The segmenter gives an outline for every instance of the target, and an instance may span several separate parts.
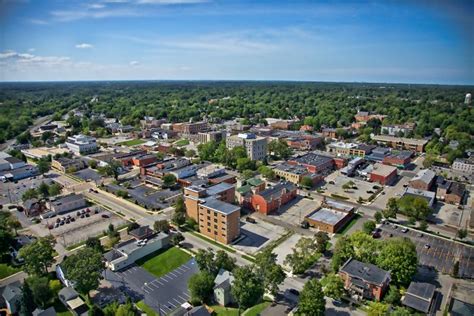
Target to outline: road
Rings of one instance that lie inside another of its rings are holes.
[[[41,117],[35,120],[35,121],[32,126],[31,126],[26,130],[29,131],[30,131],[39,127],[48,121],[51,117],[51,115],[49,115],[47,116]],[[0,145],[0,151],[6,150],[7,149],[15,142],[16,138],[15,138],[8,140]]]

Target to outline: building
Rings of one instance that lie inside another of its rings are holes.
[[[381,184],[382,185],[389,185],[393,183],[396,179],[397,175],[397,168],[391,166],[385,165],[378,163],[374,164],[374,165],[369,177],[369,180],[373,182],[377,182]]]
[[[88,315],[88,308],[85,302],[73,287],[68,286],[61,289],[58,293],[59,300],[71,311],[74,316],[84,316]]]
[[[78,209],[83,208],[87,206],[87,202],[82,194],[71,193],[71,194],[66,195],[55,198],[50,199],[46,204],[47,208],[52,212],[57,215],[62,214]]]
[[[409,186],[415,189],[424,190],[429,191],[432,187],[435,182],[436,177],[436,173],[433,171],[429,169],[423,169],[418,172],[409,182]]]
[[[21,150],[21,151],[27,158],[36,159],[40,159],[45,158],[49,156],[62,155],[69,152],[70,151],[66,148],[60,148],[52,147],[54,148],[46,147],[35,147],[37,148],[25,149]]]
[[[467,159],[457,159],[453,162],[452,166],[452,170],[455,171],[469,175],[473,175],[474,173],[474,156],[471,157]]]
[[[360,144],[340,142],[335,142],[328,145],[327,146],[328,151],[333,154],[339,156],[355,156],[364,157],[372,152],[372,150],[375,146]]]
[[[413,132],[416,125],[415,123],[407,123],[403,124],[393,125],[382,126],[381,129],[381,134],[385,135],[396,136],[406,136],[410,133]]]
[[[332,170],[334,166],[333,158],[313,153],[308,153],[304,155],[299,157],[289,159],[288,163],[294,165],[300,165],[305,167],[309,172],[314,173],[322,173],[329,170]]]
[[[264,190],[265,188],[265,183],[262,179],[254,177],[249,179],[245,180],[242,184],[236,191],[236,199],[239,204],[247,208],[251,208],[251,199],[252,195]]]
[[[375,300],[380,301],[388,288],[390,281],[390,272],[384,270],[372,264],[364,263],[351,258],[349,258],[340,269],[339,273],[344,283],[344,288],[354,295],[371,300]]]
[[[231,293],[231,288],[234,278],[231,272],[228,271],[221,268],[218,273],[214,281],[214,286],[213,290],[214,294],[214,300],[221,306],[225,306],[229,304],[234,303],[235,301]]]
[[[5,302],[8,313],[6,314],[8,315],[18,314],[19,310],[22,298],[22,291],[19,283],[11,283],[13,284],[8,284],[4,289],[2,293],[2,296]]]
[[[16,157],[8,157],[3,159],[7,162],[8,162],[9,166],[10,166],[10,170],[13,170],[21,168],[27,165],[26,164],[23,160],[22,160]]]
[[[163,232],[157,233],[147,226],[142,226],[129,232],[129,235],[133,237],[133,238],[118,244],[111,250],[104,254],[104,258],[106,262],[106,266],[113,271],[117,271],[125,268],[133,264],[138,260],[148,255],[161,249],[166,249],[169,245],[170,236]]]
[[[263,214],[267,215],[277,210],[282,206],[286,204],[292,200],[297,197],[297,187],[292,183],[288,181],[280,182],[277,184],[255,194],[251,198],[251,206],[253,210]]]
[[[364,157],[366,160],[374,162],[383,162],[384,159],[391,154],[391,149],[386,147],[375,147],[370,154]]]
[[[224,182],[210,187],[189,186],[184,188],[184,196],[187,215],[195,220],[199,226],[199,230],[202,234],[222,243],[229,244],[240,235],[240,207],[232,204],[235,198],[235,186]]]
[[[212,164],[198,170],[197,172],[197,176],[201,178],[214,178],[219,176],[223,176],[226,172],[225,173],[225,168],[214,164]]]
[[[58,157],[60,158],[52,159],[51,166],[51,167],[64,173],[71,170],[75,171],[83,169],[87,167],[87,163],[84,160],[80,159],[71,158],[63,157]]]
[[[46,210],[46,206],[44,202],[35,198],[34,198],[24,201],[23,204],[24,212],[27,217],[31,217],[38,216]]]
[[[218,142],[219,142],[225,139],[226,135],[226,131],[222,130],[220,131],[198,132],[200,133],[197,134],[196,141],[199,143],[205,143],[213,141]]]
[[[437,178],[436,185],[437,189],[436,190],[436,194],[437,198],[446,202],[447,203],[459,205],[462,204],[465,192],[466,192],[466,188],[464,184],[456,182],[445,180],[443,177],[439,176]]]
[[[53,306],[52,306],[48,308],[44,310],[43,310],[39,308],[36,308],[32,313],[33,316],[55,316],[57,315],[56,311]]]
[[[302,125],[299,130],[302,132],[312,132],[314,130],[313,126],[307,125]]]
[[[317,228],[321,231],[329,233],[336,233],[343,227],[353,218],[354,214],[354,207],[340,203],[335,201],[328,200],[323,202],[322,206],[318,208],[314,211],[309,214],[305,217],[305,221],[311,226]]]
[[[200,132],[204,132],[208,129],[208,125],[207,122],[186,122],[184,123],[176,123],[172,125],[172,130],[181,134],[186,135],[193,134],[197,134]]]
[[[291,120],[279,119],[271,118],[267,118],[265,119],[268,125],[269,126],[273,129],[289,130],[293,128],[296,124],[299,121],[297,120]]]
[[[302,135],[290,137],[285,140],[289,147],[290,147],[297,150],[314,150],[318,145],[322,144],[323,138],[318,136],[317,136],[305,134]]]
[[[162,124],[166,122],[166,120],[164,119],[156,119],[155,117],[149,116],[144,116],[143,120],[140,120],[140,124],[142,128],[146,129],[155,128],[159,128]]]
[[[15,181],[39,175],[38,167],[30,165],[25,165],[25,166],[18,168],[10,170],[2,171],[0,173],[0,180],[4,182],[9,181]]]
[[[411,187],[407,187],[402,195],[403,196],[412,196],[422,198],[426,200],[429,207],[431,208],[434,206],[436,199],[436,194],[435,192],[417,189],[415,189]]]
[[[264,160],[267,155],[267,139],[264,137],[258,137],[254,134],[250,133],[243,133],[227,137],[226,142],[226,146],[228,149],[232,149],[238,146],[241,146],[245,148],[247,153],[247,157],[253,160]]]
[[[132,160],[132,164],[135,166],[142,167],[157,162],[157,156],[153,154],[145,154],[141,155],[138,155],[133,157]]]
[[[349,161],[348,165],[340,169],[341,174],[345,175],[350,176],[354,175],[355,172],[358,167],[364,163],[364,158],[360,157],[357,157]]]
[[[67,138],[66,145],[69,149],[70,150],[77,154],[87,154],[96,152],[98,149],[96,141],[97,140],[93,137],[82,135],[78,135],[72,136]]]
[[[425,147],[429,140],[423,139],[417,139],[391,136],[387,135],[375,135],[371,138],[378,143],[400,150],[409,150],[420,153],[423,152]]]
[[[323,179],[323,175],[315,173],[311,173],[304,167],[300,165],[292,165],[285,162],[274,167],[273,170],[276,175],[280,178],[293,183],[294,184],[299,185],[302,179],[306,177],[310,178],[314,185]]]
[[[409,286],[407,290],[401,300],[402,304],[417,311],[430,315],[434,314],[434,310],[436,307],[434,303],[435,301],[434,297],[436,288],[433,284],[412,281]]]
[[[411,159],[413,155],[413,152],[409,151],[400,151],[402,152],[393,153],[383,158],[383,164],[390,165],[401,169],[405,169],[411,163]]]
[[[322,132],[322,134],[325,138],[336,139],[337,139],[337,129],[335,128],[323,128],[321,132]]]

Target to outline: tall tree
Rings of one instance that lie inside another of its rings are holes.
[[[264,293],[264,286],[262,281],[260,277],[256,275],[251,266],[245,266],[236,268],[233,272],[234,280],[231,289],[231,293],[238,304],[239,308],[244,310],[252,306],[261,301]]]
[[[324,315],[325,311],[325,303],[324,294],[321,285],[317,279],[311,279],[307,282],[306,282],[300,294],[298,305],[298,313],[302,315],[311,316],[320,316]]]
[[[26,281],[31,289],[33,296],[35,304],[43,309],[45,309],[50,301],[52,300],[52,293],[49,286],[49,281],[47,277],[32,276],[26,280]]]
[[[325,296],[338,300],[343,296],[344,292],[344,283],[340,276],[332,273],[325,276],[321,281],[322,288],[325,295]]]
[[[34,301],[33,293],[29,285],[28,286],[28,282],[24,282],[22,286],[22,294],[20,306],[20,313],[19,311],[20,316],[31,316],[36,307],[36,305]]]
[[[232,272],[236,266],[236,259],[230,256],[226,251],[222,250],[218,250],[216,253],[214,260],[214,264],[218,272],[221,268],[222,269]]]
[[[214,276],[205,271],[192,275],[188,282],[188,286],[191,296],[191,301],[196,302],[203,303],[208,302],[213,292],[214,282]]]
[[[406,286],[409,284],[412,278],[416,273],[418,264],[416,248],[413,242],[406,238],[402,239],[397,237],[396,239],[392,239],[384,243],[382,248],[377,258],[376,263],[380,268],[391,271],[391,277],[394,283]]]
[[[167,174],[162,177],[163,182],[163,186],[167,188],[171,187],[175,185],[177,180],[175,176],[172,174]]]
[[[18,255],[24,259],[24,267],[25,271],[32,275],[38,275],[36,276],[45,275],[48,273],[48,268],[51,267],[55,260],[54,257],[55,249],[54,251],[55,240],[53,236],[48,236],[39,238],[32,243],[21,248]]]
[[[88,295],[90,291],[96,289],[99,285],[100,280],[103,278],[102,273],[104,269],[104,264],[102,260],[102,256],[100,252],[90,247],[86,247],[81,249],[74,254],[68,257],[63,261],[62,266],[64,267],[65,273],[67,278],[75,283],[75,287],[80,293]]]
[[[255,257],[256,274],[263,278],[264,284],[265,289],[275,296],[278,291],[278,286],[282,283],[285,278],[285,274],[281,266],[276,263],[277,256],[272,251],[272,249],[266,249],[259,253]]]

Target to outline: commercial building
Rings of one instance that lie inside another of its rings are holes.
[[[140,120],[140,124],[142,128],[150,129],[151,128],[159,128],[162,124],[166,122],[166,120],[164,119],[156,119],[155,117],[149,116],[145,116],[143,120]]]
[[[111,250],[103,255],[106,262],[106,266],[113,271],[121,270],[131,265],[136,261],[152,253],[169,246],[169,235],[163,232],[157,233],[147,226],[142,226],[129,232],[129,234],[133,238],[117,245]]]
[[[236,191],[236,199],[239,204],[247,208],[251,208],[251,199],[252,195],[260,192],[261,191],[265,190],[265,182],[259,178],[254,177],[249,179],[245,180],[242,184]]]
[[[247,157],[253,160],[264,160],[267,155],[267,139],[264,137],[258,137],[254,134],[250,133],[243,133],[227,137],[226,142],[226,146],[228,149],[232,149],[238,146],[242,146],[246,149]]]
[[[178,133],[185,135],[193,134],[197,134],[200,132],[204,132],[208,129],[208,125],[207,122],[194,122],[176,123],[172,125],[172,130]]]
[[[354,207],[341,203],[335,201],[327,200],[318,208],[305,217],[305,221],[307,221],[309,225],[327,233],[336,233],[343,227],[353,218],[354,214]]]
[[[395,180],[397,176],[397,168],[391,166],[385,165],[378,163],[374,164],[374,165],[369,177],[369,180],[373,182],[377,182],[381,184],[382,185],[388,185],[392,184]]]
[[[430,315],[434,314],[434,310],[436,307],[434,303],[436,299],[434,299],[436,287],[433,284],[412,281],[409,286],[407,290],[401,300],[402,304],[417,311]]]
[[[383,162],[384,164],[393,166],[401,169],[405,169],[411,163],[411,159],[413,155],[413,152],[409,151],[400,151],[402,152],[393,153],[385,157],[384,156]]]
[[[435,192],[417,189],[411,187],[407,187],[402,195],[403,196],[412,196],[422,198],[426,200],[429,207],[431,208],[434,206],[436,199],[436,194]]]
[[[212,141],[219,142],[225,139],[226,135],[226,131],[224,130],[220,130],[222,131],[217,131],[199,132],[194,140],[199,143],[207,143]]]
[[[432,187],[435,182],[436,177],[436,173],[433,171],[429,169],[423,169],[418,172],[409,182],[409,186],[415,189],[430,191]]]
[[[77,154],[87,154],[96,152],[98,148],[97,146],[96,139],[93,137],[88,136],[79,134],[81,135],[69,136],[66,141],[66,146],[72,151]]]
[[[383,135],[398,136],[405,136],[412,132],[413,132],[414,129],[416,124],[414,123],[406,123],[404,124],[392,125],[382,126],[381,128],[381,132]]]
[[[4,182],[9,181],[15,181],[35,176],[39,175],[39,172],[36,166],[29,165],[25,165],[25,166],[18,168],[10,170],[5,170],[0,172],[0,180]]]
[[[471,157],[467,159],[457,159],[453,162],[452,166],[452,170],[469,175],[473,175],[474,173],[474,156]]]
[[[442,176],[438,176],[436,183],[437,188],[436,193],[437,198],[446,202],[447,203],[454,204],[458,205],[462,203],[466,189],[465,185],[461,183],[445,180]]]
[[[50,199],[46,204],[47,208],[52,212],[57,215],[62,214],[78,209],[83,208],[87,206],[87,202],[82,194],[76,194],[72,193],[70,194]]]
[[[253,210],[261,213],[267,215],[277,210],[282,206],[286,204],[292,200],[297,197],[297,187],[292,183],[288,181],[284,181],[286,182],[281,182],[264,190],[254,194],[251,198],[251,206]]]
[[[56,159],[52,159],[51,163],[51,167],[64,173],[74,170],[75,171],[83,169],[87,167],[87,163],[82,159],[70,158],[64,157],[60,157]]]
[[[429,140],[423,139],[417,139],[391,136],[387,135],[375,135],[371,138],[377,142],[396,149],[401,150],[409,150],[420,153],[423,152],[425,147]]]
[[[391,148],[383,147],[375,147],[370,154],[364,157],[366,160],[374,162],[383,162],[384,159],[391,154]]]
[[[355,156],[364,157],[372,152],[372,150],[375,146],[360,144],[340,142],[335,142],[328,145],[327,146],[328,151],[334,155],[343,156]]]
[[[314,185],[323,179],[323,175],[315,173],[311,173],[304,167],[300,165],[293,165],[285,162],[274,167],[273,170],[276,175],[280,178],[298,185],[300,184],[302,179],[306,177],[310,178]]]
[[[213,178],[224,175],[226,172],[225,173],[225,168],[214,164],[212,164],[198,170],[197,172],[197,176],[201,178]]]
[[[305,167],[309,172],[314,173],[322,173],[329,170],[332,170],[334,166],[333,158],[313,153],[308,153],[304,155],[299,157],[289,159],[288,163],[294,165],[300,165]]]
[[[341,174],[349,176],[352,176],[355,172],[358,166],[359,166],[364,163],[364,159],[361,157],[357,157],[349,161],[348,165],[340,169]]]
[[[287,138],[286,141],[289,147],[298,150],[314,150],[317,146],[321,144],[323,140],[323,138],[318,136],[303,134],[304,135],[295,136]]]
[[[158,161],[157,156],[153,154],[144,154],[142,155],[138,155],[133,157],[132,160],[132,164],[135,166],[141,167],[149,165]]]
[[[322,135],[326,138],[337,139],[337,129],[335,128],[323,128],[321,132],[322,132]]]
[[[240,207],[232,204],[235,198],[235,187],[227,183],[222,183],[209,187],[188,186],[184,188],[184,196],[187,215],[192,218],[198,223],[200,232],[205,235],[213,239],[222,243],[229,244],[240,235]]]
[[[390,272],[384,270],[372,264],[364,263],[350,257],[339,270],[339,274],[344,283],[344,288],[349,291],[352,295],[367,299],[380,301],[388,288],[391,279],[390,276]]]

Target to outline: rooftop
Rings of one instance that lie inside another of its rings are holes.
[[[327,163],[333,160],[332,159],[331,157],[321,155],[313,153],[308,153],[304,155],[293,160],[297,162],[297,163],[310,165],[315,166],[319,166]]]
[[[137,240],[133,239],[120,243],[115,248],[117,251],[127,255],[131,254],[133,252],[142,247],[142,246],[138,245]],[[152,238],[148,239],[147,243],[149,243],[153,242],[157,240],[164,239],[168,237],[168,235],[163,232],[161,232],[157,234]]]
[[[377,163],[373,165],[373,168],[371,173],[383,176],[385,177],[390,175],[391,174],[395,171],[396,173],[397,169],[395,167],[378,163]]]
[[[426,145],[429,141],[425,139],[417,139],[401,137],[398,137],[386,135],[375,135],[371,137],[373,138],[372,139],[376,141],[389,142],[403,143],[408,144],[420,146],[421,145]]]
[[[85,199],[83,198],[85,197],[81,194],[76,194],[72,193],[67,195],[59,197],[54,200],[50,201],[50,203],[56,206],[66,203],[70,203],[76,201]]]
[[[211,186],[207,188],[207,194],[211,196],[213,195],[217,195],[228,190],[232,189],[234,186],[234,185],[224,182],[219,183],[219,184]]]
[[[325,208],[320,208],[307,216],[309,219],[329,224],[334,226],[335,225],[345,218],[348,214],[347,212],[338,211],[333,209]]]
[[[402,303],[407,306],[426,313],[429,311],[431,304],[432,299],[434,295],[435,290],[435,286],[431,284],[427,283],[416,282],[412,281],[403,298]]]
[[[292,165],[285,162],[276,166],[275,169],[299,175],[308,173],[307,169],[305,167],[298,165]]]
[[[270,201],[274,199],[274,197],[278,197],[282,195],[284,191],[291,191],[296,189],[296,187],[293,183],[286,181],[284,182],[280,182],[277,184],[258,193],[258,195],[262,196],[266,201]]]
[[[225,215],[228,215],[232,213],[240,210],[240,207],[229,203],[225,202],[219,200],[214,197],[210,197],[205,199],[199,204],[202,206],[208,208]]]
[[[380,268],[375,265],[361,262],[350,257],[340,269],[340,271],[348,274],[349,276],[361,279],[368,283],[377,285],[381,285],[385,282],[390,279],[390,272],[384,270]]]
[[[433,171],[429,169],[424,169],[422,170],[421,170],[413,177],[411,181],[421,181],[428,184],[432,182],[436,176],[436,173]]]

